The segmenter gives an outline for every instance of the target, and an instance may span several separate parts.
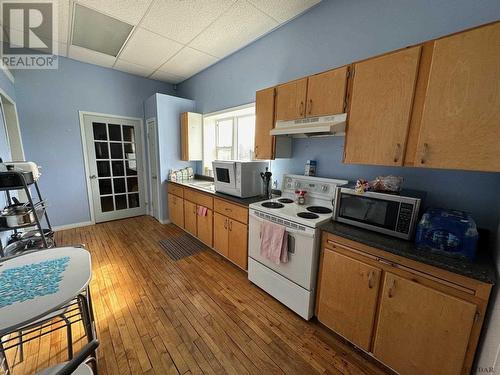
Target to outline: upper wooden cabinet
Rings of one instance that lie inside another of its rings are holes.
[[[281,120],[294,120],[306,117],[322,116],[343,113],[345,110],[345,101],[348,73],[348,67],[344,66],[339,68],[276,86],[276,100],[275,104],[276,112],[276,121]]]
[[[460,375],[462,371],[471,332],[476,312],[476,305],[387,272],[380,302],[380,308],[373,352],[376,357],[399,373],[406,375],[436,374],[447,375]]]
[[[345,112],[345,100],[347,83],[348,67],[345,66],[340,68],[335,69],[308,77],[306,108],[306,117],[322,116],[341,113]]]
[[[380,165],[402,165],[408,132],[421,50],[421,46],[416,46],[353,64],[353,78],[351,84],[348,112],[344,162]]]
[[[203,131],[202,124],[203,122],[201,114],[190,112],[185,112],[181,114],[181,160],[186,161],[197,161],[202,160],[203,156],[202,152],[203,148],[202,141],[203,137],[202,132]]]
[[[420,126],[414,162],[414,166],[437,168],[446,168],[500,172],[500,22],[481,27],[436,40],[430,46],[432,52],[426,90],[421,91],[424,98],[422,108],[414,108],[421,111],[421,123],[415,126]]]
[[[255,110],[256,114],[255,123],[255,159],[268,160],[273,159],[274,155],[274,137],[270,136],[270,132],[274,127],[274,103],[275,89],[273,88],[264,89],[256,92],[256,99]]]
[[[378,298],[381,273],[380,269],[325,248],[322,255],[321,264],[321,274],[319,280],[319,290],[317,315],[319,321],[363,349],[369,352],[372,336]]]
[[[276,114],[276,121],[283,120],[282,121],[299,119],[305,116],[306,109],[307,78],[304,78],[276,86],[275,108]]]

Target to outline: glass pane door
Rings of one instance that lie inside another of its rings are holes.
[[[140,122],[126,119],[99,117],[101,116],[89,116],[85,122],[87,141],[87,150],[93,202],[93,209],[96,222],[110,220],[139,215],[145,213],[145,206],[143,197],[142,172],[138,166],[142,166],[141,149],[142,145],[141,136]]]

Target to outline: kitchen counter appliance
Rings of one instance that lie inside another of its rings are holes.
[[[216,191],[242,198],[254,197],[262,194],[262,186],[261,173],[265,172],[269,166],[269,162],[255,161],[218,161],[213,161],[214,180]]]
[[[336,208],[334,216],[334,220],[400,238],[408,240],[413,237],[418,219],[419,211],[422,199],[426,196],[424,192],[404,190],[399,193],[395,193],[368,191],[363,193],[357,192],[352,185],[347,187],[338,187],[336,197]]]
[[[284,175],[282,186],[282,197],[251,204],[249,212],[249,250],[248,277],[250,281],[261,288],[302,317],[307,320],[313,316],[317,273],[319,256],[320,232],[318,227],[331,219],[334,208],[334,200],[336,192],[336,187],[347,183],[348,181],[296,175]],[[284,227],[288,238],[288,263],[275,264],[261,255],[261,238],[262,224],[270,222]],[[303,190],[307,192],[305,205],[300,205],[295,202],[295,190]]]

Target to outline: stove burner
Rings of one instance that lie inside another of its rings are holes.
[[[314,213],[323,214],[327,214],[332,213],[332,210],[330,208],[319,206],[309,206],[311,207],[307,207],[307,210]]]
[[[283,208],[284,206],[283,204],[275,202],[265,202],[261,204],[261,205],[266,208],[276,209]]]
[[[308,212],[301,212],[297,214],[298,217],[308,219],[316,219],[320,217],[316,214]]]
[[[279,201],[278,202],[284,203],[286,204],[293,203],[293,200],[288,198],[282,198],[277,200]]]

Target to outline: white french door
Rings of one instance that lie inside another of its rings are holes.
[[[90,114],[83,114],[83,122],[87,155],[88,173],[88,180],[91,190],[94,219],[96,223],[141,215],[145,214],[144,186],[142,148],[142,121],[135,119],[103,116]]]

